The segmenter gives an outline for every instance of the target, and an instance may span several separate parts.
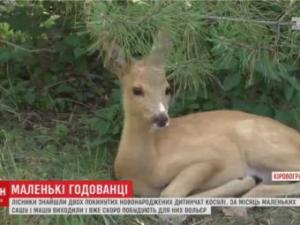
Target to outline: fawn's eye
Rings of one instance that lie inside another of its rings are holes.
[[[170,95],[171,93],[171,88],[169,87],[167,87],[165,91],[165,95]]]
[[[142,88],[140,87],[133,87],[132,90],[133,94],[137,96],[143,96],[144,94],[144,92]]]

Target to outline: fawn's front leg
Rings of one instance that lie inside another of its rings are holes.
[[[247,176],[239,179],[234,179],[222,185],[215,188],[204,191],[195,193],[188,197],[200,198],[203,197],[237,197],[247,192],[256,186],[261,181],[259,178],[251,176]]]
[[[233,179],[215,188],[214,188],[200,192],[194,192],[204,187],[206,183],[212,179],[220,179],[216,177],[219,176],[220,178],[220,173],[224,173],[222,166],[222,163],[214,162],[209,162],[201,163],[197,163],[190,166],[181,171],[167,186],[161,193],[161,197],[220,197],[235,197],[240,196],[250,190],[257,185],[258,181],[256,177],[244,177],[240,179]]]
[[[204,182],[211,177],[213,177],[220,169],[220,167],[216,166],[219,164],[210,162],[208,163],[204,162],[206,163],[197,163],[190,166],[181,171],[167,186],[161,193],[160,196],[163,197],[186,197],[192,192],[198,189],[199,189]]]

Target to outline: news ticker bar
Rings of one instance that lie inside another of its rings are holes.
[[[159,214],[174,215],[182,214],[191,215],[207,215],[211,214],[211,207],[300,207],[300,198],[114,198],[104,198],[100,199],[94,198],[22,198],[10,198],[9,213],[12,215],[155,215]]]
[[[203,198],[199,199],[187,198],[133,198],[133,185],[131,181],[114,181],[110,180],[104,181],[71,180],[63,181],[39,181],[0,181],[0,207],[9,207],[9,212],[14,215],[49,214],[57,215],[74,214],[98,214],[96,215],[115,214],[129,215],[136,214],[142,215],[161,214],[210,214],[212,207],[300,207],[300,198]],[[298,179],[299,172],[274,172],[274,178],[280,179]]]

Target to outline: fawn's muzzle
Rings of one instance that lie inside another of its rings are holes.
[[[153,120],[154,124],[155,124],[159,127],[164,127],[168,125],[168,121],[169,121],[168,115],[164,114],[165,113],[161,113],[159,114],[155,116],[154,116]]]

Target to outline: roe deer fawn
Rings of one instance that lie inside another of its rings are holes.
[[[168,105],[170,98],[170,89],[165,74],[164,66],[167,54],[172,46],[171,41],[166,33],[159,32],[150,54],[138,60],[130,57],[126,57],[121,47],[115,44],[109,44],[103,49],[107,51],[105,64],[112,72],[116,73],[121,81],[125,116],[124,126],[114,167],[116,178],[121,179],[129,179],[133,181],[135,194],[143,196],[184,197],[188,196],[215,197],[235,197],[239,196],[254,197],[262,197],[283,196],[293,194],[300,194],[299,183],[274,185],[271,181],[271,171],[300,171],[300,135],[297,131],[269,118],[237,111],[222,110],[190,114],[176,118],[168,118]]]

